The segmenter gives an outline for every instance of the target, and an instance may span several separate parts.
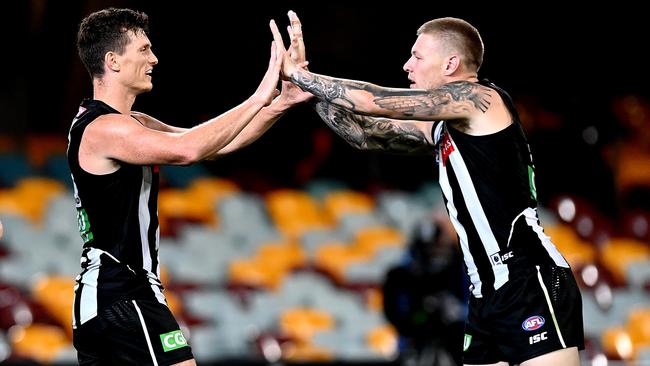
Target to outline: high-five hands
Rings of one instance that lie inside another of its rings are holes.
[[[306,68],[307,63],[306,59],[306,55],[301,23],[296,13],[290,10],[288,14],[290,25],[286,27],[290,38],[291,45],[289,51],[291,58],[294,63],[300,67]]]
[[[265,106],[270,104],[272,101],[279,93],[276,88],[279,77],[280,69],[283,62],[283,57],[286,53],[286,51],[283,44],[278,44],[277,41],[273,41],[271,47],[271,53],[267,70],[257,89],[251,98],[261,101]],[[270,24],[271,28],[277,29],[275,22],[271,19]],[[280,37],[280,42],[282,41]]]
[[[292,21],[292,25],[288,27],[290,37],[292,37],[292,49],[287,53],[280,31],[274,21],[271,21],[270,26],[273,36],[274,42],[284,54],[282,62],[282,69],[281,78],[284,80],[289,80],[292,74],[298,66],[296,62],[293,58],[297,60],[304,56],[304,43],[302,40],[302,31],[300,22],[294,12],[290,11],[289,14],[290,21]],[[301,40],[298,40],[297,34],[299,35]],[[294,42],[296,45],[295,49],[293,46]],[[302,43],[302,49],[299,47]]]
[[[301,103],[313,97],[312,93],[305,92],[289,81],[289,76],[284,69],[284,65],[287,64],[289,68],[293,68],[298,67],[306,69],[307,65],[305,47],[304,43],[301,23],[296,13],[290,10],[288,13],[290,24],[287,28],[290,40],[290,47],[288,51],[285,50],[283,40],[275,22],[271,22],[270,26],[274,38],[274,42],[284,53],[283,59],[282,79],[282,92],[279,99],[290,105]]]

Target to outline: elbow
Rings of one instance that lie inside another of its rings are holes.
[[[197,148],[193,147],[181,147],[174,155],[174,160],[171,164],[178,165],[191,165],[198,162],[202,160],[203,158],[200,152]]]

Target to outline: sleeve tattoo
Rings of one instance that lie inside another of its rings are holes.
[[[434,145],[428,141],[425,135],[422,131],[408,123],[396,123],[388,119],[365,116],[351,112],[324,101],[318,101],[314,106],[318,114],[331,129],[355,148],[366,150],[377,150],[402,154],[430,154],[434,152]]]
[[[363,90],[369,92],[374,98],[373,103],[383,109],[398,112],[405,117],[422,116],[435,118],[440,115],[460,114],[475,109],[485,113],[490,105],[491,94],[490,89],[479,84],[463,81],[452,82],[431,90],[414,90],[383,88],[372,84],[350,80],[332,78],[315,74],[298,71],[292,75],[292,81],[304,90],[310,92],[320,99],[357,113],[362,113],[347,92],[354,90]]]

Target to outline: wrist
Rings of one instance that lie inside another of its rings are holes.
[[[273,113],[279,115],[283,114],[292,107],[292,105],[281,93],[281,95],[274,99],[272,103],[266,107],[264,108],[267,110],[271,113]]]
[[[257,94],[253,94],[252,96],[248,98],[247,102],[251,107],[260,109],[264,107],[268,104],[266,100],[258,95]]]

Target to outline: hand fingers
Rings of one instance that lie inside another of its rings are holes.
[[[273,35],[274,40],[277,44],[277,46],[283,50],[285,50],[284,44],[279,30],[274,20],[271,20],[269,24],[270,27]]]
[[[291,27],[296,37],[302,37],[302,30],[301,23],[296,13],[290,10],[288,13],[288,15],[291,25]]]
[[[271,46],[271,55],[269,61],[269,68],[273,65],[275,64],[277,56],[277,46],[275,41],[272,41]]]
[[[289,35],[291,40],[293,40],[294,36],[293,30],[292,29],[290,25],[287,26],[287,31]]]
[[[297,63],[304,61],[306,59],[305,52],[304,44],[296,37],[294,32],[291,26],[287,26],[287,30],[290,37],[291,44],[290,47],[290,54],[293,61]]]
[[[302,26],[300,21],[296,13],[292,11],[288,11],[288,16],[291,24],[292,34],[292,46],[298,49],[301,55],[305,55],[305,51],[303,37]],[[296,41],[298,46],[293,46],[293,42],[294,38]]]

